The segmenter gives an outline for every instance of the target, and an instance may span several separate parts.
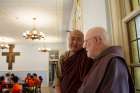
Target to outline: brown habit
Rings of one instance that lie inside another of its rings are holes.
[[[79,93],[134,93],[134,88],[133,84],[132,79],[129,72],[126,64],[124,60],[122,55],[121,48],[116,46],[112,46],[114,47],[111,47],[102,52],[99,56],[95,58],[94,62],[95,62],[91,68],[89,72],[85,78],[83,83],[78,92]]]

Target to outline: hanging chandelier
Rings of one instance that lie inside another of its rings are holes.
[[[41,52],[47,52],[51,50],[52,49],[48,48],[42,47],[43,48],[38,48],[38,51]]]
[[[38,49],[39,52],[45,52],[43,53],[50,51],[51,49],[46,47],[46,42],[45,44],[46,38],[42,39],[44,40],[42,44],[43,44],[41,48],[40,46]]]
[[[43,38],[45,38],[45,37],[44,33],[37,30],[35,26],[35,24],[36,18],[33,18],[33,23],[34,21],[33,25],[33,29],[31,31],[27,31],[22,34],[25,39],[35,40],[39,40]]]

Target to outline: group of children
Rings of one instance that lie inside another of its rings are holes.
[[[26,78],[25,78],[24,82],[20,83],[17,81],[19,81],[19,77],[15,76],[17,75],[6,73],[6,75],[4,76],[0,76],[0,93],[27,93],[25,92],[30,93],[38,93],[37,91],[39,88],[41,92],[41,84],[43,80],[44,79],[40,76],[38,77],[36,73],[31,74],[29,73],[28,73]]]
[[[27,74],[27,77],[25,78],[25,90],[32,93],[33,92],[33,93],[37,93],[38,90],[41,91],[41,84],[42,84],[43,79],[42,76],[37,76],[37,74],[36,73],[33,73],[32,75],[30,73]],[[34,91],[34,92],[33,91]]]

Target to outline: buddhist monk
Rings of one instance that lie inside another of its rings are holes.
[[[85,49],[83,49],[84,36],[82,32],[77,30],[76,30],[74,31],[69,32],[68,37],[68,41],[69,51],[65,52],[60,58],[60,61],[58,67],[57,74],[58,72],[57,76],[57,80],[55,85],[56,93],[77,93],[78,90],[82,83],[83,79],[89,70],[90,67],[92,62],[91,63],[92,59],[88,58],[86,53]]]

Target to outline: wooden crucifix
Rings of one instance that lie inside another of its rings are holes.
[[[2,52],[2,56],[6,56],[6,60],[8,64],[8,70],[12,70],[12,63],[16,62],[15,61],[15,56],[19,56],[21,54],[18,52],[13,52],[15,46],[13,45],[15,44],[9,44],[9,52]]]

